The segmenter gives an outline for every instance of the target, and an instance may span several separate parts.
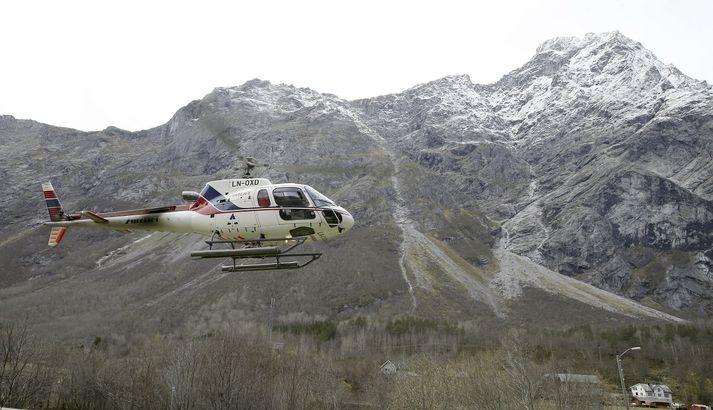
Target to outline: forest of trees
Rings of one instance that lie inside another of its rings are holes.
[[[469,325],[406,317],[389,321],[372,321],[360,317],[347,321],[280,324],[271,329],[248,323],[235,324],[232,328],[191,338],[157,335],[128,346],[97,336],[88,344],[59,345],[38,339],[25,323],[0,323],[0,407],[67,409],[229,409],[358,408],[431,409],[444,408],[503,409],[533,409],[614,408],[623,405],[614,356],[631,346],[641,346],[641,350],[627,355],[623,361],[628,385],[640,382],[661,382],[671,386],[676,403],[713,403],[713,327],[709,324],[664,324],[601,328],[585,326],[565,329],[482,329]],[[561,383],[553,374],[566,373],[597,375],[599,383]],[[383,374],[379,367],[388,359],[399,366],[395,374]]]

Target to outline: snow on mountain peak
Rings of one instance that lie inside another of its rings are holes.
[[[661,62],[653,53],[637,42],[617,31],[601,33],[589,33],[582,37],[558,37],[545,41],[538,47],[536,56],[525,67],[532,64],[536,67],[549,66],[549,70],[543,72],[547,74],[553,74],[552,66],[574,75],[576,82],[580,85],[588,86],[604,82],[594,77],[606,76],[608,81],[615,77],[620,77],[622,81],[639,88],[659,87],[663,91],[673,88],[685,87],[699,89],[703,83],[687,77],[672,65]],[[613,84],[617,82],[606,81]]]
[[[617,31],[612,32],[596,33],[588,33],[582,37],[557,37],[544,41],[537,49],[537,53],[553,52],[565,53],[578,50],[586,47],[592,45],[600,46],[606,44],[617,44],[626,45],[632,48],[642,48],[641,44],[629,38]]]
[[[345,102],[332,94],[323,94],[309,88],[296,87],[288,84],[273,84],[268,81],[253,79],[239,86],[226,88],[220,86],[204,98],[203,102],[210,106],[220,109],[228,109],[234,105],[248,105],[259,111],[264,111],[288,113],[304,109],[314,110],[333,109],[335,105],[340,105]]]

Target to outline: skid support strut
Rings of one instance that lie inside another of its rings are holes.
[[[222,270],[226,272],[236,272],[268,270],[299,269],[319,259],[322,253],[291,253],[297,246],[302,245],[308,237],[282,238],[266,238],[250,240],[214,240],[215,235],[205,242],[210,248],[206,250],[191,251],[191,257],[200,259],[209,258],[232,258],[232,265],[223,265]],[[244,263],[240,264],[237,262],[248,259],[271,259],[271,262],[263,263]],[[214,249],[214,245],[224,245],[230,245],[230,248]]]

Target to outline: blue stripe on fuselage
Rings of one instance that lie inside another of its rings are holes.
[[[219,197],[224,197],[218,191],[211,186],[210,185],[206,185],[203,191],[201,194],[207,201],[211,202],[215,199]]]
[[[239,210],[243,208],[241,208],[234,204],[223,195],[215,189],[209,185],[206,185],[201,195],[216,208],[221,211],[228,211]]]

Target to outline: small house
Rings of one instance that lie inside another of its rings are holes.
[[[398,369],[397,365],[395,364],[389,360],[388,360],[382,364],[380,368],[381,372],[386,375],[392,375],[396,373]]]
[[[635,405],[642,406],[670,408],[672,403],[672,393],[669,387],[663,384],[652,384],[640,383],[630,387],[634,400]]]

